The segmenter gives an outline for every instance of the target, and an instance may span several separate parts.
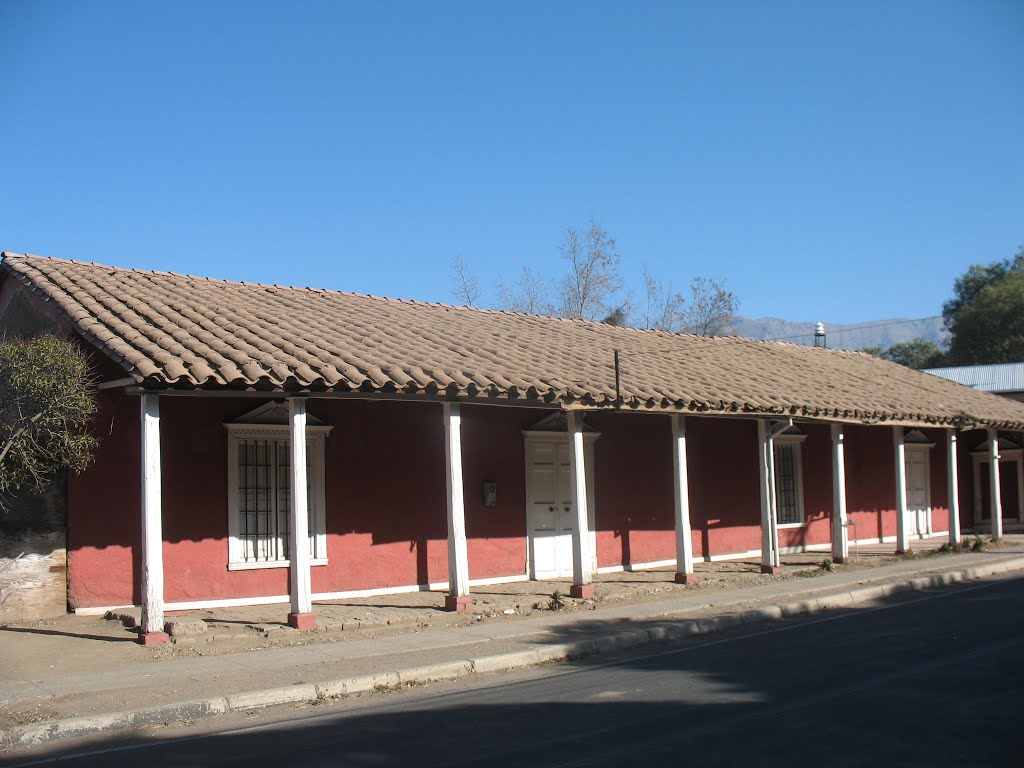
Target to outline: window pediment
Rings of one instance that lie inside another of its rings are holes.
[[[267,402],[227,423],[228,426],[243,424],[274,425],[289,425],[289,409],[286,401],[273,400]],[[307,426],[324,426],[323,421],[307,411]]]

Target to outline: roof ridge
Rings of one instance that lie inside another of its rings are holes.
[[[193,281],[245,287],[274,289],[307,293],[318,293],[370,299],[393,303],[475,312],[503,316],[511,316],[596,327],[602,329],[616,329],[612,332],[628,332],[653,335],[665,338],[701,338],[713,343],[752,343],[804,349],[813,349],[794,342],[753,338],[735,335],[707,336],[689,332],[676,332],[660,329],[613,325],[599,321],[582,318],[568,318],[545,314],[535,314],[518,311],[450,304],[445,302],[396,297],[321,287],[274,284],[205,276],[161,270],[121,267],[93,262],[48,256],[2,252],[4,260],[11,256],[29,260],[43,260],[145,275],[168,276]],[[856,350],[830,349],[828,352],[866,354]]]
[[[361,298],[366,298],[395,303],[495,314],[595,326],[603,329],[612,328],[624,331],[648,333],[673,337],[699,335],[695,334],[614,325],[584,318],[568,318],[545,314],[535,314],[517,311],[453,304],[443,302],[388,296],[322,287],[287,285],[235,280],[161,270],[121,267],[93,262],[49,256],[3,252],[4,261],[11,256],[29,260],[44,260],[52,262],[67,263],[135,274],[169,276],[190,280],[236,286],[267,288],[300,292],[324,293]],[[703,337],[708,338],[727,338],[723,337]]]

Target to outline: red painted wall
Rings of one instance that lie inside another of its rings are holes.
[[[326,511],[329,564],[312,568],[313,592],[320,593],[405,586],[447,580],[447,534],[442,415],[438,404],[328,400],[310,400],[309,411],[333,427],[326,444]],[[245,398],[165,397],[161,399],[165,582],[168,602],[283,595],[288,592],[286,568],[228,571],[227,423],[264,402]],[[95,426],[102,439],[93,468],[69,481],[69,559],[71,604],[77,607],[138,603],[139,476],[138,399],[105,391]],[[595,445],[596,516],[599,566],[670,560],[675,556],[670,418],[651,414],[597,413],[587,419],[602,435]],[[463,452],[470,576],[475,579],[522,575],[527,567],[523,429],[545,416],[543,411],[463,405]],[[740,553],[760,548],[760,514],[755,421],[692,416],[687,418],[688,456],[694,548],[697,555]],[[859,539],[895,535],[892,436],[889,428],[847,427],[848,503]],[[802,464],[806,525],[779,530],[782,547],[829,543],[832,497],[830,435],[827,425],[803,425]],[[940,529],[945,505],[943,454],[936,449],[932,462],[932,494],[936,529]],[[485,480],[497,483],[497,506],[484,508],[481,489]]]
[[[946,445],[946,429],[927,429],[922,431],[933,445],[930,451],[930,493],[932,513],[932,529],[934,533],[949,531],[949,524],[948,463]]]
[[[326,515],[329,563],[311,569],[314,593],[393,587],[447,580],[447,516],[441,407],[434,404],[319,400],[310,401],[309,412],[333,426],[326,445]],[[260,405],[262,400],[164,396],[161,400],[165,597],[170,602],[288,594],[287,568],[228,571],[227,433],[223,425]],[[69,564],[72,607],[138,603],[139,475],[138,398],[104,392],[97,431],[105,434],[93,467],[69,483]],[[544,415],[537,411],[466,406],[462,410],[467,533],[471,579],[525,574],[526,550],[524,459],[521,429]],[[492,508],[482,506],[483,480],[498,482],[498,504]]]
[[[687,417],[687,454],[691,517],[695,556],[716,555],[760,549],[760,504],[756,422],[751,420]]]
[[[895,456],[892,429],[888,427],[873,427],[852,425],[845,427],[847,482],[847,497],[848,515],[852,525],[849,531],[850,540],[879,540],[884,536],[896,536]]]
[[[958,440],[959,498],[960,502],[961,530],[968,530],[976,524],[976,516],[974,498],[975,491],[974,487],[972,451],[977,450],[983,445],[986,438],[986,430],[972,430],[960,434]]]
[[[139,408],[138,398],[127,399],[111,391],[98,393],[98,411],[94,420],[94,431],[100,439],[93,464],[81,475],[69,474],[67,488],[68,601],[71,608],[90,606],[137,604],[139,597],[135,568],[140,536],[139,493],[140,460],[138,434]]]
[[[598,567],[645,563],[675,558],[673,468],[670,418],[664,415],[617,413],[600,413],[587,415],[587,422],[601,434],[594,446],[595,515]]]

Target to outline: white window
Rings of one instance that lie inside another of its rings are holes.
[[[229,432],[228,446],[229,508],[229,570],[289,566],[291,457],[288,425],[276,425],[235,423],[226,425]],[[312,565],[322,565],[327,563],[324,479],[324,443],[329,427],[307,426],[307,485],[309,525],[309,543]]]
[[[774,467],[777,513],[777,521],[779,526],[804,524],[803,490],[801,460],[801,445],[804,435],[784,435],[774,438]]]

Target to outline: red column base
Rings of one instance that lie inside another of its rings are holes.
[[[473,599],[471,595],[457,596],[447,595],[445,598],[445,610],[450,612],[463,613],[471,612],[473,608]]]
[[[674,579],[675,583],[690,586],[696,585],[699,581],[699,577],[695,574],[689,574],[677,572]]]
[[[779,575],[783,573],[783,568],[780,566],[771,566],[762,564],[760,567],[760,573],[770,575]]]
[[[140,632],[138,636],[137,642],[145,646],[151,646],[169,642],[170,639],[167,633],[160,631],[156,631],[152,632]]]
[[[586,600],[594,599],[594,584],[589,584],[579,585],[573,584],[570,588],[570,596],[574,598]]]
[[[302,631],[309,631],[315,629],[316,625],[316,615],[313,613],[288,613],[288,625],[295,629]]]

